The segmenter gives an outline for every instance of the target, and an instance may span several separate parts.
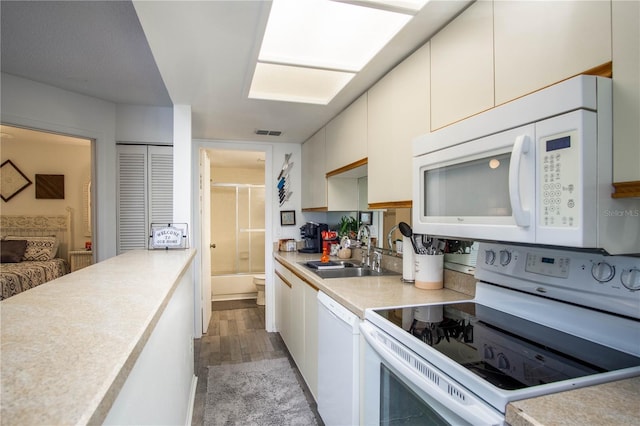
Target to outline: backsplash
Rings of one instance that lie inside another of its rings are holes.
[[[444,268],[444,287],[456,291],[475,297],[476,278],[472,275]],[[381,267],[396,272],[402,273],[403,269],[403,259],[400,257],[387,255],[383,254]],[[358,249],[352,249],[352,259],[357,262],[360,262],[362,258],[362,250]]]

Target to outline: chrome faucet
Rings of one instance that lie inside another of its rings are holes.
[[[387,235],[387,239],[388,245],[390,250],[393,250],[393,246],[392,239],[394,232],[398,229],[398,225],[394,225],[390,230]]]
[[[361,225],[357,233],[357,240],[361,242],[362,246],[362,232],[366,230],[367,238],[367,244],[366,255],[364,249],[362,251],[362,264],[370,267],[371,244],[370,238],[371,236],[371,231],[368,225]]]
[[[374,256],[373,260],[371,264],[371,269],[372,269],[377,272],[381,272],[381,270],[382,252],[374,250],[373,254]]]

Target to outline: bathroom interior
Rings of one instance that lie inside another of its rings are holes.
[[[213,302],[233,300],[256,299],[257,304],[264,305],[265,235],[265,152],[216,150],[208,150],[211,161],[211,243],[215,246],[211,251],[211,289]]]

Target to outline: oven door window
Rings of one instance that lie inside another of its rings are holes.
[[[380,364],[380,424],[392,426],[395,425],[431,425],[435,426],[444,425],[451,425],[447,421],[440,416],[436,411],[420,398],[410,389],[392,372],[384,365],[384,364]]]

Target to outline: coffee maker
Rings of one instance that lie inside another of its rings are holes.
[[[304,253],[322,253],[323,242],[322,237],[322,232],[328,230],[328,224],[320,224],[312,222],[306,222],[300,229],[303,245],[299,252]]]

